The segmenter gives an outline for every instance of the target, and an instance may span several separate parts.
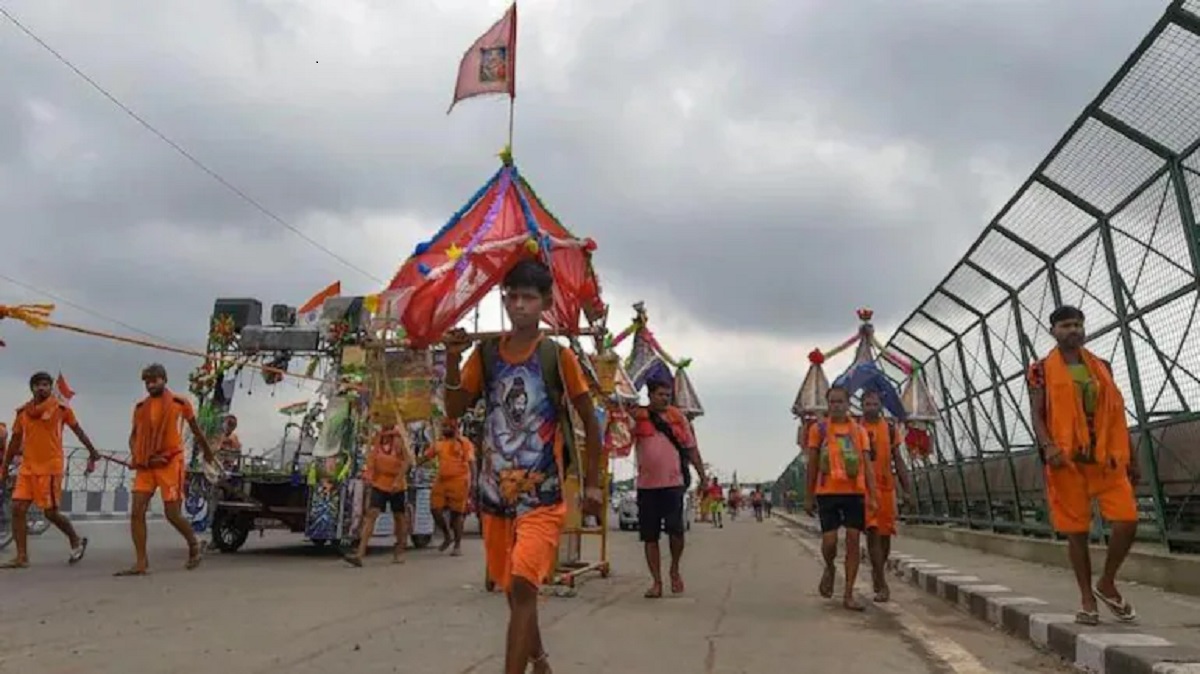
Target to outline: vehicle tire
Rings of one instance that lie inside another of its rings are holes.
[[[428,547],[432,540],[432,535],[428,534],[413,534],[410,538],[414,548],[417,549],[422,549]]]
[[[218,512],[212,522],[212,541],[214,546],[223,553],[233,553],[240,549],[247,541],[250,531],[249,522],[235,516]]]
[[[326,547],[329,542],[327,539],[320,539],[318,540],[313,540],[309,541],[317,548],[322,548]]]

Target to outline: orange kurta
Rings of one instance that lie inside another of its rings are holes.
[[[27,501],[44,510],[56,510],[60,504],[65,466],[62,435],[64,426],[75,426],[77,422],[72,410],[52,397],[39,404],[29,403],[18,410],[13,426],[13,442],[19,437],[22,460],[12,497],[16,501]]]
[[[183,499],[185,472],[185,448],[183,438],[183,424],[196,419],[194,409],[189,401],[168,391],[164,391],[160,396],[147,396],[135,406],[133,417],[133,464],[136,470],[132,492],[152,495],[159,490],[165,503],[179,502]]]
[[[431,498],[431,508],[436,511],[448,509],[457,513],[466,513],[470,486],[470,471],[475,458],[475,447],[469,440],[459,436],[444,438],[436,442],[434,446],[428,450],[427,456],[431,458],[435,456],[438,460],[438,478],[432,489]]]
[[[867,434],[859,424],[851,420],[840,422],[825,420],[824,448],[821,447],[821,433],[820,424],[814,422],[809,428],[805,445],[810,449],[819,450],[823,449],[827,452],[830,464],[828,473],[821,471],[817,481],[816,495],[863,495],[867,494],[866,473],[871,467],[867,453],[869,442]],[[847,470],[847,454],[857,454],[857,469],[852,477]],[[822,460],[818,459],[818,470],[820,471]]]
[[[1046,358],[1030,366],[1027,380],[1031,389],[1044,391],[1046,422],[1055,450],[1062,452],[1066,465],[1056,469],[1046,463],[1045,475],[1052,526],[1060,533],[1087,533],[1091,527],[1091,502],[1097,501],[1103,518],[1111,522],[1132,522],[1138,519],[1135,494],[1126,470],[1130,460],[1130,444],[1122,395],[1113,380],[1108,365],[1085,349],[1081,350],[1082,364],[1071,368],[1056,348]]]
[[[876,531],[881,536],[895,536],[897,531],[897,510],[895,480],[892,472],[893,464],[892,457],[898,438],[893,426],[883,417],[874,421],[864,420],[859,422],[870,439],[871,455],[877,493],[878,508],[867,513],[867,529]]]

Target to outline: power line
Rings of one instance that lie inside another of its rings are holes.
[[[85,73],[68,59],[23,24],[4,7],[0,6],[0,13],[10,22],[88,84],[147,130],[156,136],[201,171],[243,200],[269,219],[288,230],[308,243],[327,254],[345,266],[382,285],[384,281],[328,248],[282,218],[209,167],[122,102],[115,96]]]
[[[128,330],[164,344],[181,348],[174,341],[144,330],[125,322],[83,306],[61,296],[0,273],[0,279],[14,285],[41,296],[47,297],[57,302],[97,318],[110,322]]]

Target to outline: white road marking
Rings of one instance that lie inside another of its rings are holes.
[[[885,604],[876,604],[875,607],[893,616],[904,631],[919,642],[932,656],[948,667],[956,674],[996,674],[984,665],[957,642],[926,627],[920,619],[892,602]],[[820,550],[815,544],[801,537],[792,530],[781,524],[781,528],[799,544],[815,557],[820,559]],[[867,594],[870,590],[866,580],[860,579],[855,587],[860,593]]]

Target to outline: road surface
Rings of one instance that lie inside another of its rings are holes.
[[[209,556],[198,570],[186,572],[183,542],[163,523],[151,524],[152,575],[144,578],[112,578],[111,573],[131,562],[125,523],[81,523],[92,543],[87,558],[76,568],[65,565],[66,545],[54,531],[34,540],[35,568],[0,575],[0,672],[79,673],[190,672],[392,672],[446,674],[501,672],[506,607],[502,596],[483,592],[479,540],[471,537],[461,558],[445,557],[432,550],[411,551],[407,565],[393,566],[384,547],[358,570],[286,533],[256,537],[238,554]],[[980,674],[1071,671],[1056,661],[901,583],[893,582],[894,604],[854,615],[815,595],[819,571],[812,540],[777,520],[760,523],[741,519],[720,530],[694,525],[685,562],[686,596],[653,601],[641,598],[647,582],[636,534],[614,531],[610,539],[614,576],[587,580],[573,597],[546,597],[541,605],[544,636],[556,672],[587,674],[607,672],[752,673],[794,671]]]

